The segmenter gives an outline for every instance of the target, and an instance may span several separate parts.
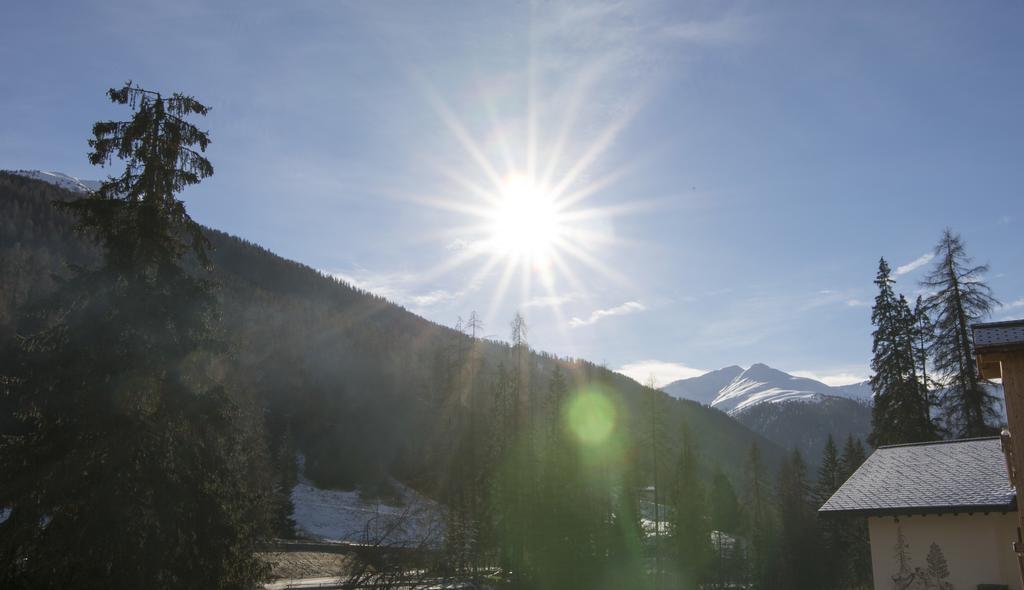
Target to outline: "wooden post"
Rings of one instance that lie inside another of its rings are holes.
[[[1017,493],[1018,531],[1012,545],[1017,556],[1022,582],[1024,582],[1024,538],[1021,533],[1024,528],[1024,512],[1021,505],[1020,491],[1024,488],[1024,414],[1024,320],[973,325],[975,351],[980,375],[986,379],[1002,379],[1007,425],[1001,436],[1002,445],[1010,481]]]

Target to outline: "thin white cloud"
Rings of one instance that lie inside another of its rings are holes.
[[[641,383],[646,383],[652,376],[655,380],[656,386],[663,386],[680,379],[695,377],[705,374],[707,370],[690,367],[680,363],[650,359],[627,363],[618,368],[616,372],[623,374]]]
[[[445,250],[455,252],[466,251],[485,252],[493,248],[491,241],[485,240],[470,240],[462,238],[456,238],[444,246]]]
[[[461,291],[455,292],[440,289],[431,291],[427,293],[411,296],[410,301],[417,307],[428,307],[442,303],[459,299],[465,294]]]
[[[852,298],[845,302],[846,306],[851,307],[865,307],[870,305],[870,302],[865,301],[860,299]]]
[[[929,252],[907,263],[896,268],[894,272],[894,276],[901,276],[909,273],[929,263],[935,256],[934,252]]]
[[[636,301],[630,301],[615,307],[595,310],[585,319],[574,317],[569,322],[570,326],[575,328],[594,324],[603,319],[608,317],[629,314],[643,311],[647,308],[641,303]]]
[[[999,312],[996,318],[996,321],[1007,321],[1020,319],[1021,310],[1024,308],[1024,296],[1008,303],[1003,304],[999,309]]]
[[[339,271],[320,271],[324,274],[399,304],[408,306],[414,309],[423,309],[458,300],[471,291],[476,290],[479,286],[471,284],[467,289],[456,291],[441,289],[423,290],[421,278],[413,273],[377,273],[362,269],[347,272]]]
[[[542,307],[558,307],[578,299],[578,295],[571,293],[559,294],[534,297],[524,302],[520,306],[521,308]]]
[[[823,373],[804,370],[806,371],[793,371],[789,374],[799,377],[814,379],[832,387],[859,383],[869,378],[865,374],[844,371],[833,373]]]
[[[701,21],[692,21],[670,24],[664,27],[663,32],[667,37],[687,43],[706,46],[722,46],[739,44],[749,41],[753,36],[753,21],[748,17],[741,17],[734,15],[728,15],[717,20]]]
[[[1002,305],[1002,309],[1006,310],[1024,307],[1024,297],[1023,297],[1009,303]]]
[[[353,271],[321,271],[322,273],[360,289],[396,302],[401,302],[405,294],[405,286],[415,279],[412,275],[400,273],[372,273],[363,269],[357,269]]]

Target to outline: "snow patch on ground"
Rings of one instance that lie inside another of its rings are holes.
[[[656,535],[660,537],[667,537],[670,533],[669,528],[669,524],[666,520],[660,519],[657,523],[657,528],[654,520],[645,518],[641,518],[640,523],[644,536],[648,538],[653,537]]]
[[[444,507],[396,481],[392,482],[397,492],[398,500],[390,502],[363,499],[358,491],[345,491],[319,488],[301,475],[299,482],[292,490],[291,497],[294,508],[293,518],[299,531],[303,536],[322,541],[381,545],[395,547],[438,547],[444,541]]]

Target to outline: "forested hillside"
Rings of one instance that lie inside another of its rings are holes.
[[[738,483],[746,452],[757,441],[769,467],[780,461],[780,449],[717,410],[650,391],[626,377],[582,360],[563,359],[530,350],[524,363],[515,357],[521,350],[504,343],[473,338],[471,334],[433,324],[392,303],[222,232],[206,230],[212,245],[213,279],[222,302],[222,328],[234,359],[225,376],[254,398],[263,409],[278,489],[286,490],[294,479],[295,451],[306,454],[307,475],[323,486],[371,488],[384,483],[390,474],[430,494],[441,495],[457,443],[481,452],[499,408],[498,400],[513,368],[519,365],[532,416],[548,412],[554,367],[562,367],[569,389],[600,385],[615,402],[618,428],[628,437],[637,479],[649,482],[651,463],[649,430],[651,395],[659,396],[659,422],[666,435],[655,446],[667,464],[673,462],[684,427],[697,444],[705,470],[715,465]],[[43,182],[0,173],[0,276],[6,278],[0,290],[0,336],[5,347],[16,337],[18,319],[67,275],[67,265],[91,263],[98,250],[73,233],[72,221],[50,203],[80,196]],[[487,326],[489,333],[505,331],[500,326]],[[471,440],[465,428],[476,423]]]
[[[813,402],[797,402],[757,404],[734,416],[737,420],[785,448],[797,448],[810,465],[820,465],[825,442],[831,436],[834,440],[843,441],[850,437],[863,441],[871,431],[871,408],[868,404],[835,396],[822,396],[820,400]]]

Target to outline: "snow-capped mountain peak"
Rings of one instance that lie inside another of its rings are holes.
[[[697,401],[703,404],[710,405],[718,396],[721,390],[725,387],[745,370],[741,367],[735,365],[712,371],[700,376],[676,381],[661,388],[674,397]]]
[[[736,366],[731,366],[694,378],[681,380],[669,384],[662,389],[671,395],[704,403],[731,414],[736,414],[761,403],[806,402],[817,402],[828,396],[842,397],[863,401],[870,400],[870,388],[865,382],[841,387],[832,387],[814,379],[794,376],[761,363],[757,363],[744,370]]]
[[[97,190],[103,182],[94,180],[84,180],[60,172],[35,170],[2,170],[4,172],[43,181],[74,192],[88,193]]]
[[[719,392],[718,396],[712,401],[711,406],[730,413],[738,412],[750,406],[762,403],[776,403],[788,401],[815,401],[831,392],[827,385],[812,379],[796,377],[759,363],[750,367]]]

